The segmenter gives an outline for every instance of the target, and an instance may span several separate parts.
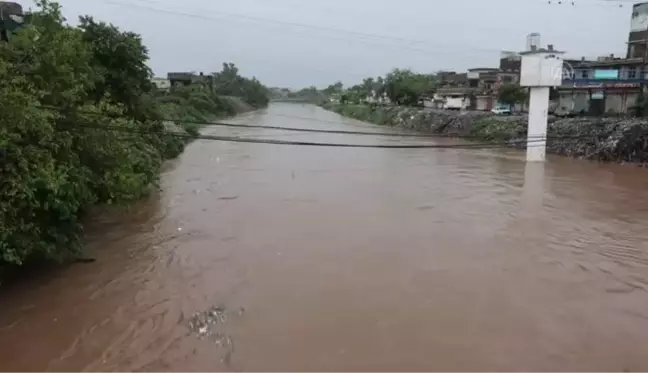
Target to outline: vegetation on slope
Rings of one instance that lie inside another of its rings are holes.
[[[149,192],[157,183],[159,167],[163,161],[181,153],[187,140],[169,135],[164,118],[177,119],[188,133],[198,133],[195,124],[181,122],[204,121],[214,116],[233,114],[234,109],[218,96],[224,94],[241,96],[255,106],[263,106],[265,88],[255,79],[241,78],[231,63],[223,72],[215,74],[219,83],[232,83],[220,92],[197,87],[175,89],[165,95],[157,93],[151,81],[151,72],[147,65],[148,52],[139,36],[84,16],[77,28],[66,24],[58,4],[45,0],[41,0],[26,26],[0,47],[0,104],[2,108],[0,119],[0,268],[20,265],[33,260],[64,260],[80,253],[79,233],[81,228],[80,218],[92,204],[123,203],[138,199]]]

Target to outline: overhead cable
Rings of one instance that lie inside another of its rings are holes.
[[[240,124],[221,122],[208,122],[168,118],[162,120],[168,122],[175,122],[187,124],[194,124],[200,126],[214,126],[235,128],[264,129],[297,132],[333,134],[393,137],[428,138],[426,139],[439,138],[466,139],[482,139],[483,137],[472,135],[459,135],[435,133],[402,133],[382,132],[360,131],[334,130],[291,127]],[[77,113],[114,119],[124,119],[124,116],[106,114],[89,111],[76,110]],[[558,136],[556,137],[536,136],[540,139],[556,139],[579,138],[579,136]],[[40,108],[59,112],[63,110],[54,107],[46,106],[40,106]],[[535,135],[530,138],[536,138]],[[333,123],[333,121],[326,121]]]

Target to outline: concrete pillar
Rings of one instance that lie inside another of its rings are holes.
[[[544,162],[546,154],[546,139],[548,118],[549,98],[550,87],[530,87],[528,127],[527,152],[527,162]]]
[[[527,217],[535,217],[542,208],[545,188],[545,163],[532,162],[530,163],[526,163],[525,167],[524,184],[521,199],[521,209]]]

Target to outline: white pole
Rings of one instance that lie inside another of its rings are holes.
[[[521,209],[527,218],[536,218],[538,211],[542,209],[544,193],[545,164],[541,162],[528,162],[525,166],[525,176],[523,189],[521,199]]]
[[[527,151],[527,162],[544,162],[546,153],[546,141],[549,101],[549,97],[550,87],[531,87],[530,91],[529,107],[528,126]]]

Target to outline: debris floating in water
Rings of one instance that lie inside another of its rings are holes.
[[[212,307],[208,310],[203,312],[197,312],[189,319],[189,329],[200,338],[210,337],[214,332],[212,326],[219,323],[223,323],[226,321],[225,316],[225,309],[222,307]]]
[[[228,313],[234,316],[242,317],[245,312],[245,308],[241,307],[233,311],[229,312],[223,306],[213,306],[207,310],[202,312],[197,312],[189,319],[188,326],[192,333],[202,340],[208,340],[218,347],[225,349],[224,355],[220,360],[229,367],[234,350],[234,343],[232,337],[226,333],[226,329],[225,325],[228,321]]]

